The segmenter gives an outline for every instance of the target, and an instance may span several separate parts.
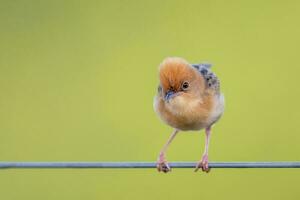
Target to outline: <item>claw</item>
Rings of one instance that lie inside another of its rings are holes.
[[[160,156],[157,162],[157,169],[160,173],[161,172],[167,173],[171,171],[171,169],[168,163],[164,158],[163,156]]]
[[[166,161],[159,163],[157,163],[157,168],[159,172],[162,172],[167,173],[171,171],[171,169]]]
[[[198,162],[194,171],[197,172],[199,169],[200,167],[202,170],[202,171],[207,173],[211,170],[210,169],[208,165],[208,155],[203,155],[202,159],[200,159],[202,160]]]

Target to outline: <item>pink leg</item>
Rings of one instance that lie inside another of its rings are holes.
[[[199,168],[202,168],[202,172],[203,171],[208,173],[210,170],[208,166],[208,156],[209,144],[211,131],[211,127],[209,127],[205,129],[206,136],[205,145],[205,150],[201,160],[197,163],[195,171],[198,171]]]
[[[164,146],[159,155],[157,162],[157,168],[160,173],[161,171],[165,173],[169,172],[170,170],[171,172],[171,169],[168,164],[165,158],[165,155],[168,147],[177,134],[178,132],[177,128],[176,130],[175,128],[172,134],[165,145]]]

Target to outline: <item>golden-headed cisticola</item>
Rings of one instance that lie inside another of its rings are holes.
[[[202,171],[209,172],[208,159],[208,152],[211,129],[212,125],[217,122],[223,113],[224,109],[224,97],[220,90],[220,83],[216,75],[210,69],[210,64],[190,64],[184,59],[176,57],[170,57],[163,60],[159,67],[159,83],[157,95],[155,96],[154,103],[154,109],[163,122],[174,128],[174,130],[171,136],[160,152],[157,163],[157,167],[158,171],[169,172],[170,168],[165,158],[166,150],[179,131],[185,131],[205,129],[206,136],[204,153],[201,159],[197,164],[195,170],[196,171],[202,167]]]

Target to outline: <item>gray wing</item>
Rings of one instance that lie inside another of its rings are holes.
[[[206,87],[209,88],[216,90],[218,93],[220,89],[220,84],[218,78],[210,69],[212,65],[213,64],[205,63],[201,63],[199,64],[192,64],[192,66],[198,70],[203,77],[206,83]]]

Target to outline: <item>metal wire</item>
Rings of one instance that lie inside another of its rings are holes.
[[[156,168],[156,162],[0,162],[0,169],[17,168],[75,168]],[[300,168],[300,162],[210,162],[209,165],[210,168]],[[169,162],[170,167],[175,168],[193,168],[196,166],[196,162]]]

